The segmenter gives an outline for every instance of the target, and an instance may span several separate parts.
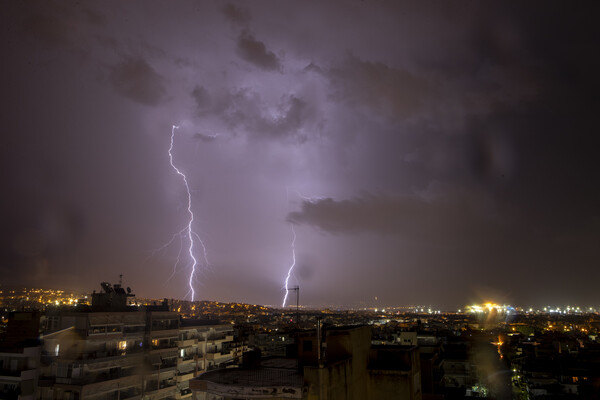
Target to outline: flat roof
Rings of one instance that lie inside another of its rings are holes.
[[[302,375],[298,373],[296,369],[284,368],[278,368],[261,367],[257,368],[238,368],[220,369],[203,373],[192,380],[202,381],[206,381],[222,385],[226,385],[252,387],[268,387],[281,386],[301,388],[304,386],[304,379]]]

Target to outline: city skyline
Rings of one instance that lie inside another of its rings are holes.
[[[456,308],[489,300],[510,304],[597,305],[600,217],[596,146],[596,118],[599,56],[595,52],[599,29],[587,4],[537,3],[526,4],[331,2],[325,4],[293,2],[221,3],[87,2],[8,3],[1,5],[3,72],[2,206],[0,284],[71,288],[92,287],[123,275],[139,297],[190,298],[190,260],[185,257],[191,231],[206,245],[206,256],[194,253],[201,265],[191,281],[198,300],[281,305],[290,268],[289,287],[298,285],[305,304],[438,304]],[[194,223],[189,230],[188,197],[173,164],[188,177]],[[171,142],[174,124],[179,135]]]
[[[194,301],[178,298],[151,298],[138,296],[131,291],[131,287],[115,284],[119,287],[127,288],[131,295],[129,303],[139,306],[157,304],[166,301],[176,308],[174,304],[184,304],[188,306],[206,304],[214,304],[227,309],[231,306],[240,306],[263,307],[274,311],[279,310],[295,312],[297,307],[303,311],[348,310],[357,311],[371,311],[391,314],[442,314],[446,313],[487,314],[492,312],[507,316],[519,314],[575,315],[596,314],[600,313],[600,307],[594,305],[576,304],[571,302],[566,304],[501,304],[490,301],[478,304],[465,304],[457,308],[452,309],[443,304],[378,304],[376,299],[369,304],[311,304],[288,302],[285,307],[277,304],[254,304],[237,301],[223,302],[207,299],[198,299]],[[0,287],[0,302],[6,310],[16,311],[16,309],[43,310],[57,306],[66,306],[89,305],[94,293],[104,291],[104,287],[113,287],[110,283],[104,282],[100,285],[103,289],[79,290],[33,287]]]

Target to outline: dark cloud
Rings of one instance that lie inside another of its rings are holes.
[[[202,113],[208,110],[211,104],[210,96],[206,88],[197,85],[193,90],[191,94],[192,97],[195,101],[198,112]]]
[[[497,224],[492,215],[486,215],[477,199],[459,195],[437,194],[431,198],[420,196],[400,196],[374,195],[366,193],[353,199],[339,201],[329,198],[302,202],[301,210],[289,213],[288,220],[296,224],[307,224],[327,233],[338,234],[349,234],[372,233],[384,235],[399,235],[433,241],[461,239],[487,230],[485,224]]]
[[[212,273],[198,275],[198,290],[204,298],[279,304],[282,283],[291,259],[290,220],[296,232],[297,276],[308,303],[350,303],[379,296],[394,301],[461,305],[472,287],[488,288],[487,293],[510,293],[517,303],[557,301],[560,292],[571,302],[595,299],[600,232],[597,115],[600,85],[599,27],[588,5],[553,2],[474,4],[453,3],[355,2],[342,8],[338,2],[147,2],[120,2],[0,2],[1,51],[4,68],[0,78],[5,100],[0,165],[0,221],[0,276],[30,284],[29,276],[59,286],[69,283],[85,290],[124,271],[140,295],[185,297],[189,274],[183,257],[170,284],[163,284],[172,272],[178,244],[139,267],[150,251],[165,242],[186,223],[185,190],[168,162],[169,133],[173,124],[181,126],[172,149],[175,163],[188,174],[198,234],[206,241]],[[318,199],[300,204],[295,190]],[[405,282],[406,290],[399,291],[397,282]]]
[[[268,50],[264,43],[255,39],[253,35],[246,31],[243,31],[238,38],[237,47],[237,52],[240,57],[246,61],[264,70],[280,70],[281,66],[280,60],[278,58],[272,51]]]
[[[45,14],[34,14],[25,20],[24,25],[25,30],[34,37],[52,46],[64,46],[71,43],[72,34],[74,29],[66,20]]]
[[[309,72],[323,73],[323,69],[317,65],[312,62],[311,63],[307,65],[304,69],[304,71]]]
[[[426,98],[430,96],[430,88],[426,80],[404,69],[391,67],[381,62],[363,61],[350,54],[342,65],[332,68],[328,73],[333,89],[333,95],[336,100],[346,102],[352,107],[362,108],[391,120],[404,119],[415,115],[421,108]]]
[[[165,98],[166,94],[166,90],[163,77],[157,73],[151,65],[144,59],[138,57],[134,58],[127,58],[120,63],[112,67],[109,78],[111,84],[117,93],[138,103],[151,106],[155,106],[161,103]]]
[[[248,23],[250,20],[250,15],[249,11],[243,8],[231,3],[227,3],[226,5],[222,7],[222,11],[225,16],[231,21],[237,24],[241,24],[242,25]]]
[[[105,27],[106,19],[103,14],[89,7],[81,7],[79,3],[65,3],[51,0],[32,7],[19,3],[10,4],[4,12],[11,16],[10,24],[8,29],[14,29],[12,25],[15,25],[16,30],[23,33],[25,37],[33,39],[36,43],[38,52],[44,52],[52,49],[53,51],[60,50],[66,51],[77,57],[79,62],[90,56],[90,49],[95,41],[99,39],[97,29]]]
[[[88,22],[91,24],[102,26],[106,26],[107,20],[106,16],[99,12],[90,8],[84,8],[83,7],[82,12],[85,16]]]

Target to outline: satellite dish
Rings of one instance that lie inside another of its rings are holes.
[[[126,287],[128,288],[126,289],[128,294],[132,293],[131,292],[131,288],[130,287]]]

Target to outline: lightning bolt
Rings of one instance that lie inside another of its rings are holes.
[[[285,307],[289,291],[288,285],[290,277],[292,274],[293,269],[296,263],[295,247],[296,235],[293,223],[291,226],[293,237],[291,245],[292,253],[292,263],[289,268],[288,271],[285,281],[285,293],[282,306],[284,309]]]
[[[173,156],[172,152],[174,147],[175,131],[180,128],[173,124],[170,140],[170,146],[168,150],[169,158],[171,166],[182,179],[187,192],[187,210],[189,215],[189,219],[187,225],[179,233],[175,234],[169,243],[163,247],[170,245],[176,236],[186,235],[189,241],[188,252],[192,263],[191,270],[188,282],[189,288],[188,294],[191,294],[191,300],[193,303],[195,296],[195,291],[193,285],[195,275],[198,262],[194,254],[195,240],[196,238],[203,250],[204,260],[208,266],[207,253],[206,248],[198,235],[193,231],[194,215],[192,208],[192,198],[190,189],[186,175],[180,170],[176,166],[173,160]],[[178,255],[173,274],[180,260]]]
[[[289,282],[290,278],[293,274],[293,271],[296,264],[295,244],[296,238],[296,233],[293,224],[290,224],[292,233],[292,241],[291,245],[292,255],[292,262],[290,266],[285,280],[284,285],[285,294],[283,300],[282,307],[285,308],[288,296],[290,290],[295,290],[289,288]],[[324,197],[307,197],[303,195],[297,190],[292,190],[298,197],[304,201],[311,202],[311,203],[326,198]],[[286,196],[289,203],[290,197],[289,199],[290,188],[286,187]],[[298,288],[296,285],[295,289],[298,290]]]

